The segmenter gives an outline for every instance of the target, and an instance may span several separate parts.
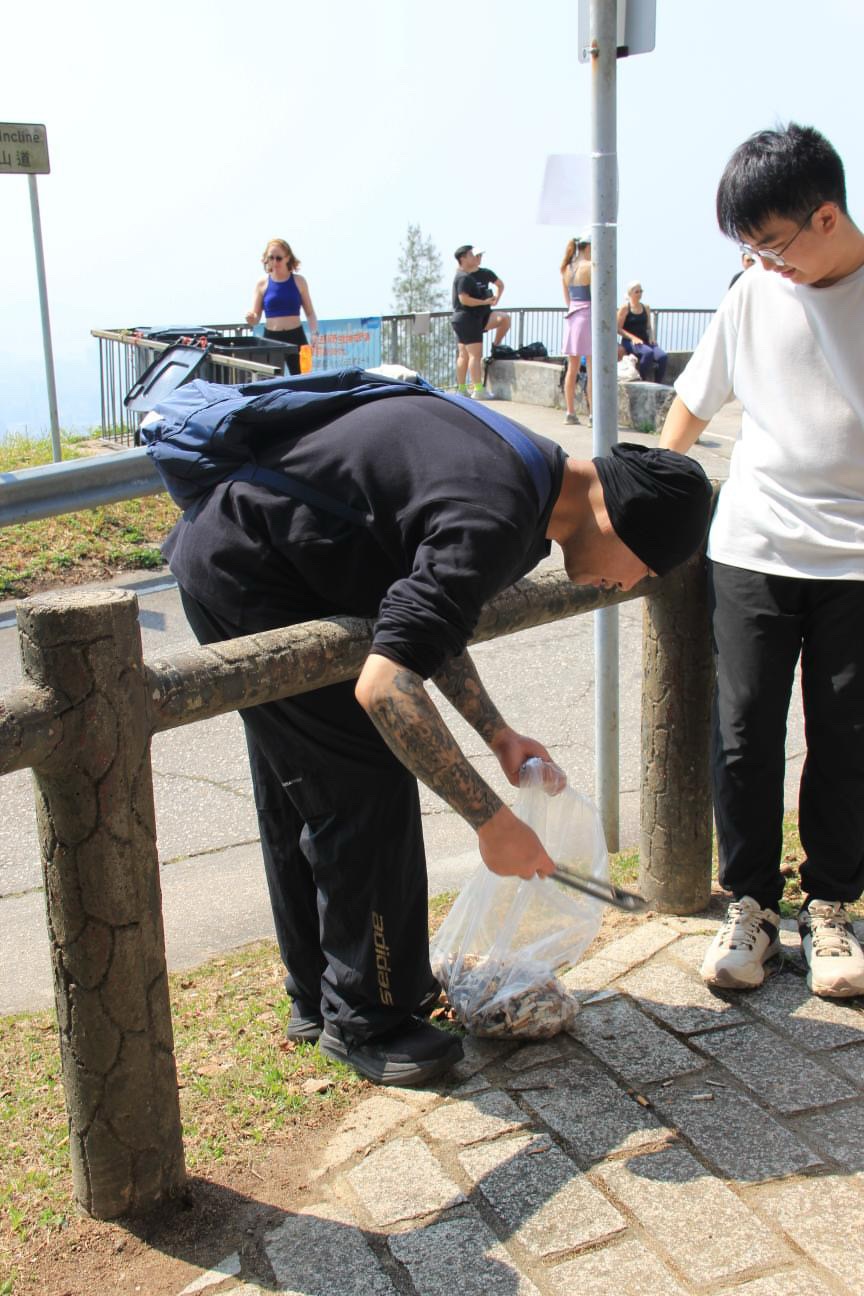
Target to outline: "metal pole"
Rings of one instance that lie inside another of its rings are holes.
[[[590,0],[590,32],[592,88],[591,113],[592,294],[592,342],[593,454],[604,455],[617,440],[617,335],[616,331],[617,239],[616,74],[617,0]],[[595,612],[595,702],[596,796],[610,852],[619,849],[619,624],[617,607]]]
[[[59,462],[62,458],[59,430],[59,423],[52,348],[40,217],[36,174],[29,174],[28,179],[39,297],[42,327],[44,357],[51,429],[52,450],[54,462]]]

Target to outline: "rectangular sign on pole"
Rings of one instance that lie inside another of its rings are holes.
[[[654,51],[655,46],[656,16],[656,0],[617,0],[616,17],[616,52],[618,58]],[[580,63],[590,61],[589,10],[590,0],[579,0],[578,17],[578,55]]]
[[[0,173],[37,175],[50,173],[46,130],[43,124],[0,123]]]
[[[538,214],[538,223],[570,226],[575,235],[591,223],[590,187],[591,183],[590,160],[587,155],[565,154],[556,154],[547,156]]]

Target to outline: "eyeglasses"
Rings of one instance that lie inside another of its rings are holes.
[[[787,263],[782,254],[786,252],[791,245],[803,231],[822,204],[819,204],[811,210],[792,236],[779,251],[767,250],[761,250],[743,242],[738,244],[741,254],[760,258],[762,262],[781,268],[786,267]]]
[[[283,255],[270,255],[265,257],[265,261],[275,261],[280,262],[286,259]]]

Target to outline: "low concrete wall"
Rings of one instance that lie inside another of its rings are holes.
[[[564,410],[563,377],[566,361],[558,356],[539,361],[499,360],[490,361],[487,366],[486,386],[493,394],[503,399]],[[660,431],[674,395],[672,385],[637,382],[618,384],[618,426],[646,432]],[[689,358],[689,353],[678,352],[670,354],[667,376],[673,381],[681,371]],[[583,392],[577,389],[576,404],[577,413],[587,416],[587,406]]]

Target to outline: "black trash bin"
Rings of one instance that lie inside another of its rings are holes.
[[[241,364],[246,360],[275,367],[281,375],[288,372],[288,359],[298,355],[299,347],[295,344],[254,336],[222,337],[210,342],[210,354],[196,376],[212,382],[230,383],[238,381],[236,370],[213,363],[212,355],[228,356]],[[239,375],[239,382],[250,381],[262,375]]]
[[[255,335],[226,336],[216,329],[206,326],[150,326],[136,329],[143,337],[170,344],[208,345],[213,353],[234,358],[240,363],[245,359],[277,368],[280,375],[288,373],[288,357],[298,355],[298,345]],[[259,375],[240,374],[208,359],[196,372],[196,378],[219,383],[233,383],[251,380]]]

